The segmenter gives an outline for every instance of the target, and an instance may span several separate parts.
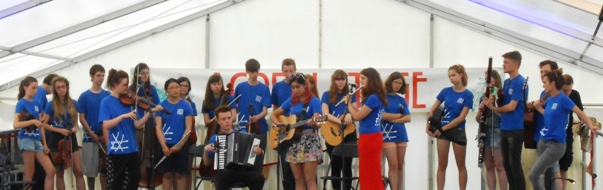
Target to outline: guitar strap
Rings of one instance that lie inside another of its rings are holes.
[[[302,107],[300,118],[299,116],[299,121],[301,121],[305,120],[306,112],[307,114],[307,109],[309,105],[309,101],[308,103],[303,104],[303,109]]]

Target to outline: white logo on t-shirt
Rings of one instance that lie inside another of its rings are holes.
[[[257,102],[261,102],[262,98],[261,96],[257,95],[256,96],[255,101]]]
[[[178,115],[183,115],[183,109],[178,109],[177,112]]]
[[[34,108],[36,112],[39,112],[39,110],[38,106],[35,106]]]
[[[513,93],[513,89],[509,89],[509,95],[512,95]]]
[[[463,98],[459,98],[457,101],[457,103],[462,104],[463,104],[464,100]]]
[[[558,104],[559,103],[553,103],[551,108],[555,110]]]

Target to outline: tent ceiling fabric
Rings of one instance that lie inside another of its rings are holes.
[[[113,0],[111,4],[98,0],[61,0],[49,2],[45,4],[0,20],[0,33],[7,35],[0,38],[0,71],[10,70],[12,74],[0,76],[0,86],[5,86],[14,83],[22,77],[36,73],[41,73],[42,69],[53,71],[62,68],[57,66],[69,65],[89,58],[126,44],[139,37],[139,35],[197,13],[206,11],[217,5],[225,6],[230,0],[173,0],[121,1]],[[78,27],[78,24],[87,22],[91,19],[95,19],[130,7],[140,3],[140,8],[130,10],[109,21],[103,22],[51,39],[39,39],[45,36],[68,28]],[[21,48],[14,48],[33,40],[42,40],[44,42],[31,47]],[[31,64],[27,69],[16,69],[15,65]],[[61,12],[55,10],[67,9]],[[33,20],[37,22],[24,22]],[[62,14],[55,15],[58,12]]]
[[[0,5],[0,19],[4,18],[9,16],[32,8],[43,4],[52,0],[9,0],[7,1],[3,1]]]

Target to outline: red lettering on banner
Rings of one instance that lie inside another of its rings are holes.
[[[276,73],[272,73],[272,84],[276,84],[277,82],[277,77],[282,76],[284,77],[284,74],[281,72],[274,72]]]
[[[233,88],[236,87],[237,84],[235,84],[236,79],[240,77],[244,77],[248,74],[245,72],[237,72],[239,73],[235,73],[231,78],[230,82],[233,86]],[[258,75],[258,77],[262,78],[264,80],[264,84],[267,86],[270,86],[270,81],[268,79],[267,75],[261,72],[259,72]]]
[[[407,81],[405,78],[404,81],[405,82],[407,83],[406,85],[406,89],[405,93],[406,92],[404,96],[405,96],[405,101],[406,99],[407,104],[411,104],[409,103],[410,97],[410,90],[409,92],[410,83],[409,85]],[[400,73],[404,76],[402,77],[407,77],[409,76],[408,72],[402,72]]]
[[[418,97],[418,83],[421,82],[427,82],[427,78],[420,78],[418,77],[423,75],[423,72],[413,72],[413,100],[412,107],[415,108],[426,108],[426,105],[424,104],[419,104],[417,103]]]

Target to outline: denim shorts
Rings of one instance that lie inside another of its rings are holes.
[[[486,140],[485,144],[487,148],[488,147],[494,149],[499,149],[501,148],[500,143],[500,135],[501,131],[500,128],[496,128],[492,129],[489,128],[487,131],[486,136]]]
[[[19,138],[18,141],[18,143],[20,150],[24,151],[43,152],[44,152],[43,146],[41,142],[30,138]]]

